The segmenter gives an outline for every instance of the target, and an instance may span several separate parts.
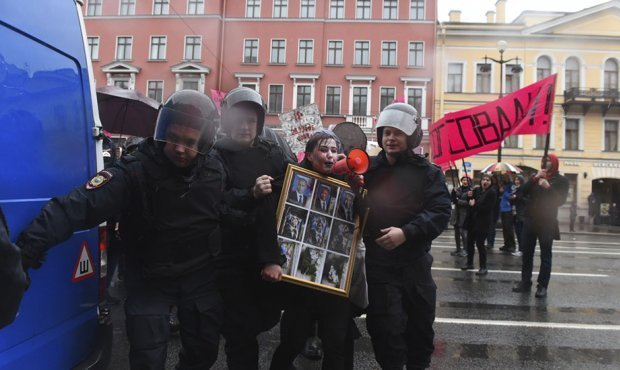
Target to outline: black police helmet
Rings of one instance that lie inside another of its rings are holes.
[[[257,114],[257,127],[256,131],[259,135],[262,132],[264,124],[266,112],[265,105],[262,98],[259,93],[252,89],[245,87],[237,87],[228,92],[221,103],[222,115],[223,116],[222,123],[222,128],[226,133],[228,130],[226,120],[226,111],[235,105],[243,103],[248,104],[254,108]]]

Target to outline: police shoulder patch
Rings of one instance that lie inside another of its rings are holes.
[[[85,186],[87,190],[92,190],[100,188],[110,181],[112,179],[113,175],[109,172],[105,170],[103,170],[98,173],[87,182]]]

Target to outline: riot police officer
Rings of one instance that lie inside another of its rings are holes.
[[[66,195],[54,198],[45,205],[40,215],[20,234],[17,243],[21,248],[27,267],[40,267],[48,249],[69,237],[74,230],[92,227],[118,214],[123,214],[124,226],[122,237],[127,246],[125,283],[127,290],[125,309],[127,333],[130,345],[129,361],[132,369],[165,369],[169,331],[168,318],[170,306],[177,305],[181,329],[182,348],[180,352],[178,369],[205,369],[210,367],[217,358],[222,310],[221,299],[215,285],[214,257],[220,249],[219,208],[225,181],[223,166],[209,151],[212,145],[218,116],[216,108],[211,99],[195,91],[182,90],[172,94],[159,113],[154,137],[144,141],[133,155],[125,157]]]
[[[370,210],[364,234],[369,300],[367,323],[377,361],[383,369],[415,369],[429,367],[433,347],[434,332],[432,327],[435,316],[436,286],[431,275],[432,257],[429,253],[432,241],[444,230],[450,217],[451,201],[441,170],[429,163],[427,159],[411,151],[421,143],[422,131],[417,111],[406,103],[394,103],[387,106],[380,114],[377,124],[378,141],[382,151],[372,159],[370,167],[365,176],[368,206]]]
[[[223,214],[223,249],[218,261],[220,287],[225,306],[224,322],[222,332],[226,341],[225,349],[229,369],[258,369],[258,350],[257,335],[273,327],[279,320],[280,308],[275,302],[275,287],[270,282],[280,281],[282,273],[281,267],[282,255],[277,243],[276,228],[276,210],[285,170],[288,164],[287,157],[281,147],[259,135],[264,130],[265,110],[262,98],[256,91],[243,87],[232,89],[222,101],[222,112],[221,129],[223,138],[217,141],[216,150],[227,170],[229,195],[226,199],[226,207]]]

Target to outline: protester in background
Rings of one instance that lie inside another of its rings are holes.
[[[464,225],[467,215],[469,209],[467,192],[468,193],[471,189],[469,176],[462,176],[460,180],[461,186],[452,190],[451,195],[452,202],[454,205],[453,213],[451,219],[454,230],[456,246],[456,251],[449,253],[453,256],[463,257],[467,256],[467,231]]]
[[[522,186],[525,182],[525,178],[521,175],[517,175],[514,182],[514,188],[510,200],[514,208],[514,223],[518,246],[518,251],[513,252],[512,255],[519,257],[522,256],[522,233],[525,214],[525,208],[526,200],[524,196],[522,191],[523,187]]]
[[[406,365],[408,369],[421,369],[429,366],[434,348],[434,336],[433,323],[435,318],[436,288],[431,272],[433,258],[429,253],[432,241],[445,229],[450,218],[451,204],[443,173],[423,156],[415,154],[412,150],[420,144],[423,134],[420,119],[416,110],[406,103],[392,103],[381,112],[377,121],[377,137],[382,150],[372,161],[369,169],[365,176],[368,199],[369,216],[364,233],[364,241],[367,248],[366,261],[369,297],[367,325],[377,361],[383,369],[401,369]]]
[[[487,241],[487,249],[493,249],[496,235],[496,228],[500,215],[500,210],[499,199],[501,195],[499,188],[500,179],[499,176],[492,176],[493,183],[491,187],[493,191],[496,196],[496,200],[492,215],[491,221],[489,223],[489,229],[487,232],[486,243]]]
[[[477,247],[479,254],[479,271],[475,273],[478,275],[485,275],[488,273],[487,266],[487,252],[484,245],[484,242],[488,235],[489,225],[492,221],[494,209],[497,208],[496,203],[497,197],[493,188],[493,177],[488,174],[483,174],[480,181],[480,186],[475,188],[468,193],[470,210],[466,223],[468,231],[467,258],[467,262],[465,266],[461,267],[461,270],[474,270],[473,260],[475,252],[474,245]]]
[[[503,176],[502,181],[499,187],[500,196],[500,209],[502,228],[504,243],[500,250],[507,253],[512,253],[516,251],[514,224],[513,207],[510,201],[513,191],[513,185],[508,174]]]
[[[538,240],[541,252],[541,263],[537,290],[535,295],[538,299],[546,297],[551,273],[552,255],[552,245],[554,239],[559,240],[560,236],[557,217],[558,209],[566,200],[568,194],[569,184],[567,178],[559,174],[559,160],[555,154],[551,154],[543,158],[540,171],[523,185],[523,193],[528,199],[525,211],[525,220],[522,238],[523,246],[523,258],[521,276],[521,281],[513,287],[513,292],[530,292],[532,283],[531,279],[532,275],[534,251]]]
[[[364,309],[367,304],[367,289],[364,277],[358,278],[364,272],[363,243],[359,242],[358,253],[361,258],[356,258],[356,263],[349,299],[329,293],[291,285],[286,288],[287,302],[281,321],[281,341],[273,355],[270,370],[288,370],[297,356],[303,349],[308,333],[316,321],[318,325],[318,332],[323,344],[324,355],[322,369],[327,370],[335,370],[353,368],[353,337],[350,333],[358,330],[352,320],[353,304],[357,307],[356,310]],[[344,158],[343,149],[338,137],[331,130],[320,130],[307,141],[304,159],[301,166],[327,176],[332,176],[332,168],[338,159]],[[356,187],[355,180],[351,180],[352,187]],[[344,244],[341,249],[346,250]]]

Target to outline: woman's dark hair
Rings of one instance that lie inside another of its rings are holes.
[[[343,153],[343,148],[341,142],[337,135],[333,131],[326,129],[321,129],[313,134],[310,138],[306,144],[305,151],[306,155],[301,163],[301,165],[305,167],[310,165],[310,164],[307,158],[307,153],[310,153],[318,146],[330,139],[333,139],[336,143],[338,153]]]
[[[486,177],[490,179],[491,183],[491,185],[494,185],[495,183],[495,178],[490,174],[485,173],[481,174],[480,180],[481,180]]]

